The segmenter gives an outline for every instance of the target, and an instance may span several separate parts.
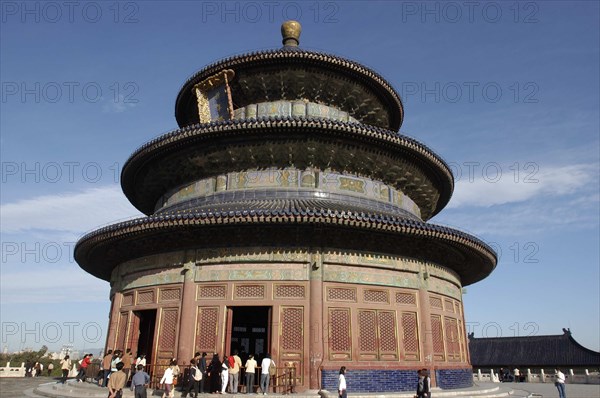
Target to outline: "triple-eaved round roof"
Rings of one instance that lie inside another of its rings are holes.
[[[496,254],[488,245],[466,233],[425,222],[444,208],[452,194],[454,183],[449,166],[425,145],[397,133],[403,121],[403,107],[399,96],[387,81],[370,69],[350,60],[328,54],[298,49],[299,23],[286,23],[284,27],[284,48],[240,55],[225,59],[203,68],[186,82],[177,97],[175,113],[180,129],[157,138],[140,147],[128,160],[122,171],[121,183],[128,200],[148,216],[101,228],[81,238],[75,248],[75,259],[85,271],[109,281],[114,268],[128,260],[170,251],[234,247],[250,250],[261,247],[359,251],[396,255],[438,264],[456,272],[463,286],[479,281],[491,273],[497,262]],[[163,207],[159,206],[164,195],[189,183],[230,173],[272,169],[324,170],[375,180],[403,192],[419,209],[418,213],[407,211],[396,205],[345,194],[321,192],[317,186],[307,189],[266,189],[263,195],[239,195],[235,190],[215,192],[198,198],[194,197]],[[233,120],[206,122],[207,95],[201,91],[207,86],[212,90],[213,79],[225,71],[228,111]],[[287,105],[291,102],[299,106],[306,104],[306,113],[302,118],[296,114],[250,117],[253,107]],[[308,111],[311,106],[345,117],[316,117]]]

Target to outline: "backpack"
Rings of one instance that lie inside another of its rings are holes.
[[[274,376],[276,373],[276,366],[273,360],[270,360],[269,369],[269,374],[270,376]]]
[[[196,367],[192,367],[191,370],[193,380],[198,381],[202,380],[202,372]]]
[[[228,358],[228,362],[229,368],[234,368],[235,364],[235,358],[234,360],[233,356],[229,356]]]

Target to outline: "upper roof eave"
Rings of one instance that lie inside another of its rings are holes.
[[[371,88],[374,93],[386,104],[386,108],[390,113],[391,119],[388,126],[380,126],[397,132],[400,128],[404,117],[403,105],[400,96],[388,81],[372,69],[354,61],[328,53],[303,49],[298,47],[284,47],[245,53],[221,59],[206,66],[188,78],[179,91],[175,105],[175,116],[179,126],[182,127],[199,122],[197,118],[190,120],[186,117],[188,107],[193,96],[192,89],[196,84],[213,75],[225,69],[247,69],[261,67],[268,65],[281,65],[288,63],[313,65],[348,76],[352,80],[361,81]]]

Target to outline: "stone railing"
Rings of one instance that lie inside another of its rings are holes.
[[[590,373],[586,368],[583,374],[574,374],[573,369],[569,369],[568,375],[566,375],[566,384],[593,384],[600,385],[600,373],[596,372]],[[543,369],[538,373],[532,373],[530,369],[527,369],[526,373],[521,376],[524,380],[524,382],[535,383],[554,383],[555,379],[555,374],[546,374]],[[498,374],[491,369],[489,373],[483,372],[479,368],[473,375],[473,380],[481,382],[490,382],[499,383],[500,379]]]
[[[7,362],[5,367],[0,367],[0,377],[25,377],[26,372],[25,371],[25,364],[21,363],[20,367],[10,366],[10,362]],[[69,372],[68,377],[74,377],[78,374],[77,367],[77,363],[74,363],[70,371]]]
[[[20,367],[10,366],[10,362],[7,362],[5,367],[0,367],[0,377],[24,377],[25,375],[25,368],[24,363],[21,363]]]

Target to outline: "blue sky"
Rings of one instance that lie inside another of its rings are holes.
[[[109,308],[109,284],[84,273],[72,259],[73,244],[86,232],[115,221],[139,215],[122,194],[119,183],[120,168],[136,147],[176,127],[173,107],[178,90],[189,76],[211,62],[238,53],[281,46],[280,23],[287,19],[299,19],[303,27],[301,47],[329,52],[361,62],[383,75],[402,95],[406,114],[401,132],[428,145],[448,162],[455,172],[456,186],[450,205],[431,221],[474,233],[499,251],[500,262],[490,277],[465,289],[466,326],[479,337],[556,334],[569,327],[577,341],[590,349],[600,350],[599,191],[600,142],[599,137],[599,3],[591,1],[401,2],[161,2],[6,2],[1,3],[1,201],[1,232],[2,254],[0,286],[2,345],[12,349],[73,344],[81,349],[104,346]]]

